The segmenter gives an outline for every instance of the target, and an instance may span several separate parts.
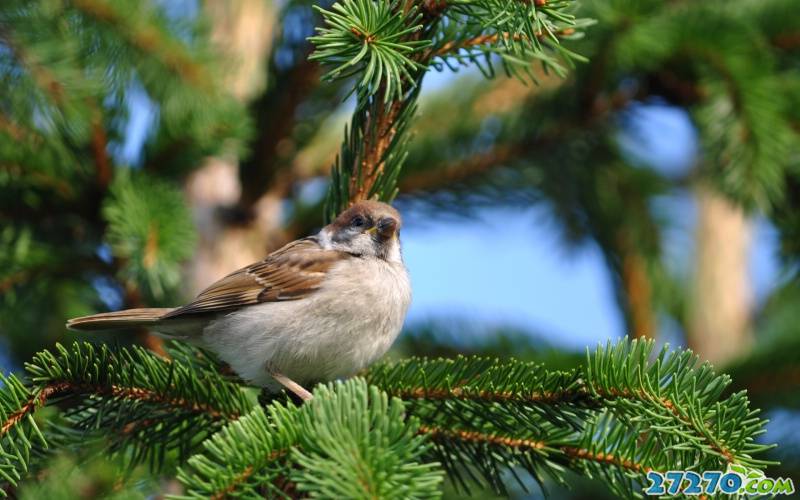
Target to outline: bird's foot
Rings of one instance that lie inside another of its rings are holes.
[[[286,376],[276,372],[271,372],[270,375],[277,381],[292,393],[298,397],[304,402],[309,401],[313,398],[312,394],[300,385],[287,377]]]

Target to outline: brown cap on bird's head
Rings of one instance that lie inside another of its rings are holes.
[[[402,223],[402,219],[398,211],[388,204],[377,201],[369,200],[358,202],[354,204],[338,216],[330,225],[334,231],[342,230],[349,227],[363,227],[364,231],[378,235],[380,239],[385,240],[391,239],[400,230]]]

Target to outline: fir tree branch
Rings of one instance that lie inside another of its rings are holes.
[[[424,10],[431,16],[438,16],[442,14],[446,8],[456,2],[445,0],[423,0],[421,4]],[[532,2],[529,0],[516,0],[523,4],[532,4],[537,7],[542,7],[547,5],[547,0],[533,0]]]
[[[455,431],[421,425],[418,431],[421,434],[429,436],[433,441],[443,445],[455,441],[482,444],[504,448],[508,448],[536,452],[543,450],[559,452],[571,459],[591,461],[603,465],[614,465],[637,473],[648,472],[652,469],[628,458],[617,456],[611,453],[595,452],[587,449],[574,446],[560,445],[549,445],[543,441],[528,439],[522,439],[493,434],[488,434],[471,431]]]
[[[205,414],[215,420],[231,421],[239,418],[239,412],[235,410],[220,410],[209,404],[198,403],[187,399],[170,397],[147,388],[141,387],[125,387],[114,385],[109,386],[86,384],[77,384],[70,381],[54,381],[36,390],[19,409],[6,417],[0,426],[0,438],[9,432],[26,417],[38,409],[46,405],[48,401],[54,398],[86,396],[108,397],[162,405],[178,410]],[[123,432],[130,433],[132,429],[128,427],[137,423],[132,421],[125,428]],[[144,421],[153,424],[154,420]]]
[[[90,106],[92,113],[91,150],[95,165],[95,177],[99,189],[105,191],[111,182],[113,172],[111,162],[107,152],[108,140],[107,133],[103,124],[103,113],[94,102],[90,102]]]
[[[520,41],[526,40],[525,36],[521,34],[513,34],[506,32],[500,33],[482,34],[468,39],[457,41],[449,41],[432,51],[433,57],[444,57],[452,54],[456,54],[463,49],[472,49],[479,46],[491,46],[496,45],[500,42],[509,40]],[[563,28],[553,33],[556,37],[573,35],[576,32],[574,28]],[[544,39],[547,35],[541,32],[536,32],[537,38]]]
[[[355,379],[316,388],[314,399],[300,407],[273,403],[266,409],[259,407],[243,418],[229,425],[205,444],[205,452],[189,459],[187,467],[180,469],[178,477],[186,487],[185,498],[216,498],[253,495],[282,496],[293,494],[339,498],[425,498],[438,495],[438,486],[442,479],[434,464],[422,464],[417,461],[427,450],[423,437],[417,434],[415,420],[404,420],[402,403],[396,399],[390,399],[375,388],[367,386],[363,380]]]
[[[784,50],[794,50],[800,48],[800,33],[794,32],[796,33],[782,33],[772,38],[772,43],[777,47]]]
[[[386,153],[397,132],[393,125],[403,106],[402,101],[393,101],[388,107],[378,104],[372,108],[373,114],[367,115],[364,126],[365,130],[371,130],[376,132],[365,137],[367,141],[364,147],[365,153],[358,167],[353,169],[364,173],[362,177],[353,176],[350,180],[350,204],[368,199],[378,177],[384,170]],[[377,94],[376,102],[381,103],[384,91],[383,87]]]
[[[641,464],[633,460],[610,453],[596,452],[583,448],[564,446],[559,449],[565,454],[572,459],[589,461],[604,465],[612,465],[626,469],[638,473],[651,471],[652,469]]]
[[[0,450],[4,458],[0,462],[0,475],[14,485],[29,468],[31,452],[36,442],[45,447],[49,440],[44,437],[52,432],[59,446],[76,446],[104,432],[110,451],[120,453],[133,463],[149,460],[152,467],[159,468],[168,450],[177,450],[180,455],[189,455],[203,439],[250,410],[254,403],[241,386],[220,376],[217,365],[206,360],[196,358],[194,351],[172,350],[173,361],[160,358],[141,348],[113,350],[105,346],[96,348],[89,344],[76,343],[69,349],[57,345],[57,355],[47,351],[40,352],[26,367],[33,385],[26,387],[13,377],[5,378],[0,398]],[[56,427],[42,435],[32,417],[35,411],[59,401],[70,401],[61,417],[70,432],[64,433]]]
[[[559,71],[554,59],[545,52],[555,49],[566,58],[580,58],[561,47],[545,48],[539,38],[557,41],[557,35],[575,34],[575,27],[562,26],[556,23],[575,24],[574,19],[561,11],[568,3],[517,6],[535,20],[529,23],[516,23],[513,15],[500,16],[495,10],[502,8],[493,1],[454,4],[452,16],[446,4],[422,3],[424,15],[418,16],[415,6],[393,2],[364,3],[359,0],[347,0],[334,6],[334,12],[321,10],[328,27],[319,29],[320,35],[310,39],[318,46],[313,57],[329,64],[339,64],[328,77],[361,74],[362,78],[355,88],[359,97],[355,114],[332,173],[332,181],[325,207],[326,220],[330,220],[351,203],[372,198],[391,201],[396,194],[396,181],[405,157],[404,145],[408,139],[404,133],[413,114],[418,89],[423,75],[437,54],[436,43],[443,43],[443,55],[463,43],[475,47],[497,42],[506,67],[516,66],[525,67],[535,58]],[[464,20],[474,20],[481,30],[472,39],[462,40],[448,30],[456,30]],[[375,44],[392,40],[385,53],[377,51]],[[445,16],[450,16],[451,24],[440,23]],[[492,18],[486,25],[476,22],[484,18]],[[530,31],[532,25],[537,25],[537,31]]]
[[[511,160],[520,158],[522,148],[518,145],[505,145],[501,144],[493,147],[485,152],[473,155],[453,162],[419,171],[410,172],[402,177],[399,182],[400,191],[404,193],[412,193],[416,191],[432,191],[450,187],[458,183],[472,180],[506,164]]]
[[[83,384],[74,384],[67,382],[56,383],[59,393],[69,393],[75,395],[87,395],[103,397],[108,397],[146,403],[154,403],[160,406],[165,406],[173,409],[206,415],[214,420],[237,420],[240,415],[237,410],[225,409],[219,409],[208,403],[198,403],[185,398],[171,397],[144,387],[124,387],[112,384],[108,386]],[[48,385],[45,389],[52,387],[52,385]]]
[[[113,4],[102,0],[71,0],[71,4],[89,17],[108,25],[118,33],[122,35],[135,47],[144,53],[162,61],[164,65],[194,87],[208,91],[212,90],[210,84],[212,80],[203,66],[197,63],[180,43],[169,37],[165,37],[157,27],[144,23],[131,24]]]
[[[65,392],[69,390],[69,384],[62,382],[47,385],[35,393],[17,410],[5,418],[0,428],[0,439],[14,427],[26,417],[31,414],[39,407],[44,406],[48,399]]]
[[[16,124],[11,121],[4,113],[0,113],[0,131],[8,135],[12,138],[18,141],[25,140],[26,138],[26,134],[24,130]]]
[[[210,493],[210,498],[216,500],[221,500],[227,498],[245,485],[254,473],[256,468],[252,465],[248,465],[239,473],[233,476],[228,484],[222,489]],[[287,448],[282,450],[276,450],[269,453],[266,458],[266,462],[271,463],[283,458],[290,452]],[[279,486],[288,486],[284,483]],[[279,483],[277,477],[275,483]],[[281,487],[280,490],[285,489]]]
[[[280,145],[291,139],[297,117],[297,108],[308,99],[309,95],[318,87],[320,68],[318,63],[308,60],[308,54],[304,54],[293,67],[284,72],[279,72],[273,87],[268,89],[252,106],[256,121],[256,130],[261,131],[250,144],[251,155],[240,164],[240,178],[242,182],[242,191],[238,206],[249,213],[252,207],[270,187],[274,187],[281,166]],[[282,120],[274,120],[273,116],[281,116]],[[277,72],[277,68],[272,69]]]
[[[434,458],[442,462],[450,474],[459,477],[459,464],[474,464],[482,479],[470,472],[460,482],[486,484],[501,492],[506,488],[499,478],[504,467],[522,466],[539,481],[544,473],[560,480],[562,472],[554,463],[591,475],[609,465],[621,470],[611,486],[624,493],[644,483],[644,473],[650,470],[668,470],[676,463],[691,463],[709,469],[722,468],[731,463],[760,468],[769,463],[754,456],[770,447],[752,442],[763,430],[763,424],[742,393],[723,398],[721,393],[730,381],[726,376],[715,376],[708,365],[697,365],[697,358],[689,352],[661,352],[651,363],[652,341],[634,341],[605,346],[588,357],[585,368],[577,372],[550,372],[535,364],[481,359],[429,360],[413,359],[390,365],[375,366],[367,373],[368,381],[408,403],[408,411],[422,422],[422,431],[449,445],[436,447]],[[487,445],[497,453],[497,459],[491,458]]]
[[[64,87],[60,81],[56,78],[46,66],[39,64],[33,59],[28,54],[21,44],[16,41],[13,36],[4,26],[0,24],[0,39],[11,51],[15,56],[20,65],[27,69],[31,77],[41,91],[51,99],[53,103],[59,106],[63,105],[65,101],[64,91]]]
[[[515,392],[502,386],[491,389],[480,389],[468,387],[475,382],[464,381],[464,385],[457,385],[449,388],[435,387],[409,387],[396,390],[388,389],[388,393],[407,401],[419,400],[440,401],[451,401],[455,400],[487,403],[517,403],[541,405],[557,405],[582,401],[588,407],[600,408],[619,400],[625,400],[639,403],[654,404],[665,413],[671,414],[677,422],[689,429],[692,429],[699,438],[705,440],[708,446],[731,463],[736,463],[736,457],[728,448],[711,438],[713,431],[708,422],[690,419],[673,401],[666,397],[657,397],[643,389],[636,391],[627,389],[619,390],[612,388],[607,390],[595,388],[581,384],[568,389],[549,391]],[[593,400],[590,395],[599,396]],[[476,385],[480,387],[482,385],[479,381]]]
[[[584,388],[568,389],[553,391],[533,391],[529,393],[523,392],[516,393],[510,390],[497,388],[493,390],[487,389],[467,390],[462,386],[455,386],[451,388],[431,388],[417,387],[388,391],[391,395],[404,400],[448,400],[477,401],[488,403],[506,403],[511,402],[537,404],[557,404],[576,401],[576,399],[585,397],[588,393]]]

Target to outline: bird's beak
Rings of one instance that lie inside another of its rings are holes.
[[[390,217],[384,217],[379,220],[377,224],[368,230],[366,231],[371,234],[377,234],[381,241],[387,241],[391,239],[395,236],[397,228],[397,221]]]

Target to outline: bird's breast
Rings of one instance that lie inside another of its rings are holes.
[[[411,298],[411,286],[405,267],[401,264],[388,262],[381,259],[354,258],[343,262],[331,270],[316,298],[321,313],[332,318],[338,326],[332,329],[339,335],[359,337],[366,340],[372,337],[379,339],[390,335],[392,342],[402,326]]]
[[[381,357],[392,344],[402,327],[411,298],[411,286],[405,267],[400,263],[392,263],[378,259],[352,258],[337,264],[330,270],[320,289],[309,296],[300,300],[268,303],[247,307],[220,320],[207,329],[204,337],[213,349],[242,376],[260,385],[270,380],[264,372],[270,369],[279,371],[299,383],[332,379],[352,375]]]

